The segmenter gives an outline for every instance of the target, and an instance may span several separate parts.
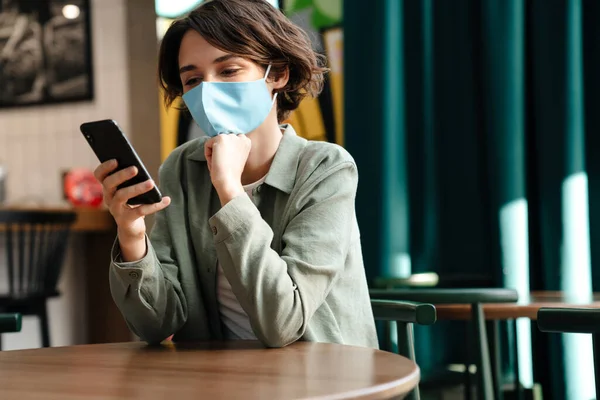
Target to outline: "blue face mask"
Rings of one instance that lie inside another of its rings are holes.
[[[183,99],[194,120],[208,136],[213,137],[219,134],[247,134],[259,127],[266,119],[275,101],[276,95],[272,98],[267,86],[266,82],[271,66],[269,65],[263,78],[259,80],[246,82],[203,82],[183,95]]]

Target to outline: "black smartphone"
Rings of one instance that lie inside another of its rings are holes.
[[[80,129],[84,137],[98,158],[101,163],[115,158],[119,165],[114,172],[133,166],[137,168],[138,172],[136,176],[118,186],[119,189],[143,182],[151,178],[147,170],[134,149],[116,122],[112,120],[101,120],[81,124]],[[128,205],[154,204],[162,201],[162,196],[158,188],[155,185],[151,190],[128,200]]]

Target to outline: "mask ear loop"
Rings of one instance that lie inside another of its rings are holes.
[[[265,75],[263,79],[265,80],[265,83],[271,69],[272,65],[273,64],[269,64],[269,65],[266,70]],[[273,97],[272,103],[271,105],[272,107],[275,103],[277,96],[278,93],[276,92]]]
[[[272,64],[268,64],[270,65],[267,67],[263,80],[264,79],[266,80],[268,76],[271,69]]]

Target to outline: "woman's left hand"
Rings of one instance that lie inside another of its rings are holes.
[[[217,191],[223,205],[235,197],[244,193],[243,187],[241,183],[241,177],[251,149],[251,140],[245,135],[222,134],[208,140],[205,144],[204,149],[213,185]]]

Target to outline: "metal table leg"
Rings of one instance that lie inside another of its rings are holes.
[[[518,342],[517,325],[517,318],[512,321],[513,351],[514,349],[513,355],[514,363],[515,385],[516,400],[524,400],[524,395],[523,388],[520,381],[519,362]]]
[[[494,400],[494,393],[492,376],[490,362],[489,350],[487,338],[487,332],[485,324],[485,319],[482,304],[478,303],[472,305],[472,317],[476,339],[476,353],[477,365],[478,399],[483,400]]]
[[[501,321],[495,319],[493,322],[492,358],[493,358],[492,362],[494,385],[494,392],[496,400],[503,400],[503,392],[502,388],[503,384],[503,380],[502,367],[500,339],[501,335],[500,325]]]

